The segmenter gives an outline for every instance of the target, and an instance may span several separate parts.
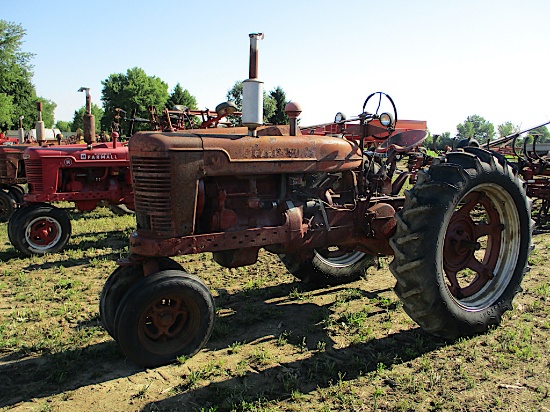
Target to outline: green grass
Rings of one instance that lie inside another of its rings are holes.
[[[230,270],[217,266],[208,254],[176,257],[186,270],[201,277],[213,293],[217,306],[215,330],[206,347],[193,357],[179,357],[174,364],[147,370],[128,363],[100,323],[97,298],[107,277],[117,267],[116,260],[128,254],[128,238],[135,225],[132,216],[117,217],[104,208],[88,214],[73,213],[73,234],[66,251],[42,257],[21,258],[8,242],[5,223],[0,226],[0,371],[3,377],[0,387],[0,409],[37,410],[248,411],[462,411],[466,410],[535,411],[550,410],[550,383],[548,341],[550,334],[550,270],[545,265],[550,257],[550,235],[542,234],[535,237],[536,248],[530,258],[532,269],[524,279],[524,291],[514,300],[514,309],[504,315],[501,325],[482,335],[448,342],[424,333],[406,314],[392,289],[394,282],[387,266],[391,258],[381,260],[380,269],[371,267],[365,279],[345,285],[317,289],[296,281],[284,268],[276,256],[261,251],[257,265]]]

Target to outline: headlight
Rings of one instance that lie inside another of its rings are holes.
[[[379,120],[380,122],[383,126],[388,127],[393,125],[393,117],[388,113],[382,113],[381,115],[380,113]]]
[[[346,116],[343,113],[339,112],[338,112],[335,117],[334,123],[340,123],[346,120]]]

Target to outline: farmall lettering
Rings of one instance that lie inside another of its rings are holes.
[[[80,156],[80,160],[117,160],[118,158],[117,154],[115,153],[81,153]]]

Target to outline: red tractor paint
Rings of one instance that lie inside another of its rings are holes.
[[[89,148],[86,144],[67,146],[31,147],[25,151],[25,161],[29,191],[24,197],[25,202],[30,203],[70,201],[75,203],[77,209],[81,211],[89,211],[95,209],[100,201],[115,205],[123,204],[133,210],[133,197],[129,167],[129,156],[126,144],[116,142],[95,144]]]

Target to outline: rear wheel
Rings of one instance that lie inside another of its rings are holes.
[[[335,285],[347,283],[354,281],[358,279],[365,274],[367,267],[374,265],[374,256],[363,253],[364,252],[344,250],[336,246],[323,249],[318,249],[314,250],[314,256],[309,260],[301,260],[298,254],[288,254],[279,256],[281,260],[291,274],[306,283],[310,283],[322,286],[327,285]]]
[[[485,332],[490,326],[499,324],[503,313],[512,308],[512,300],[521,289],[520,285],[527,267],[527,261],[531,246],[532,221],[530,216],[531,202],[526,196],[524,184],[505,159],[478,148],[465,148],[466,153],[451,153],[447,155],[447,162],[432,166],[428,172],[419,174],[419,183],[407,193],[405,205],[397,215],[397,231],[390,243],[396,254],[390,268],[397,281],[395,291],[402,301],[406,312],[428,332],[450,339]]]
[[[7,222],[10,218],[14,212],[16,207],[16,201],[15,197],[8,192],[0,189],[0,222]]]
[[[27,207],[20,209],[16,219],[12,220],[8,223],[8,234],[13,245],[22,253],[27,256],[36,255],[43,255],[47,253],[55,253],[63,249],[68,242],[71,232],[71,223],[68,214],[64,211],[53,206],[41,204]]]
[[[178,270],[165,270],[143,278],[136,283],[126,294],[121,302],[116,314],[115,325],[117,341],[122,351],[131,361],[146,367],[154,367],[172,362],[179,356],[193,356],[206,344],[211,334],[215,317],[215,306],[213,298],[205,284],[199,278]]]

